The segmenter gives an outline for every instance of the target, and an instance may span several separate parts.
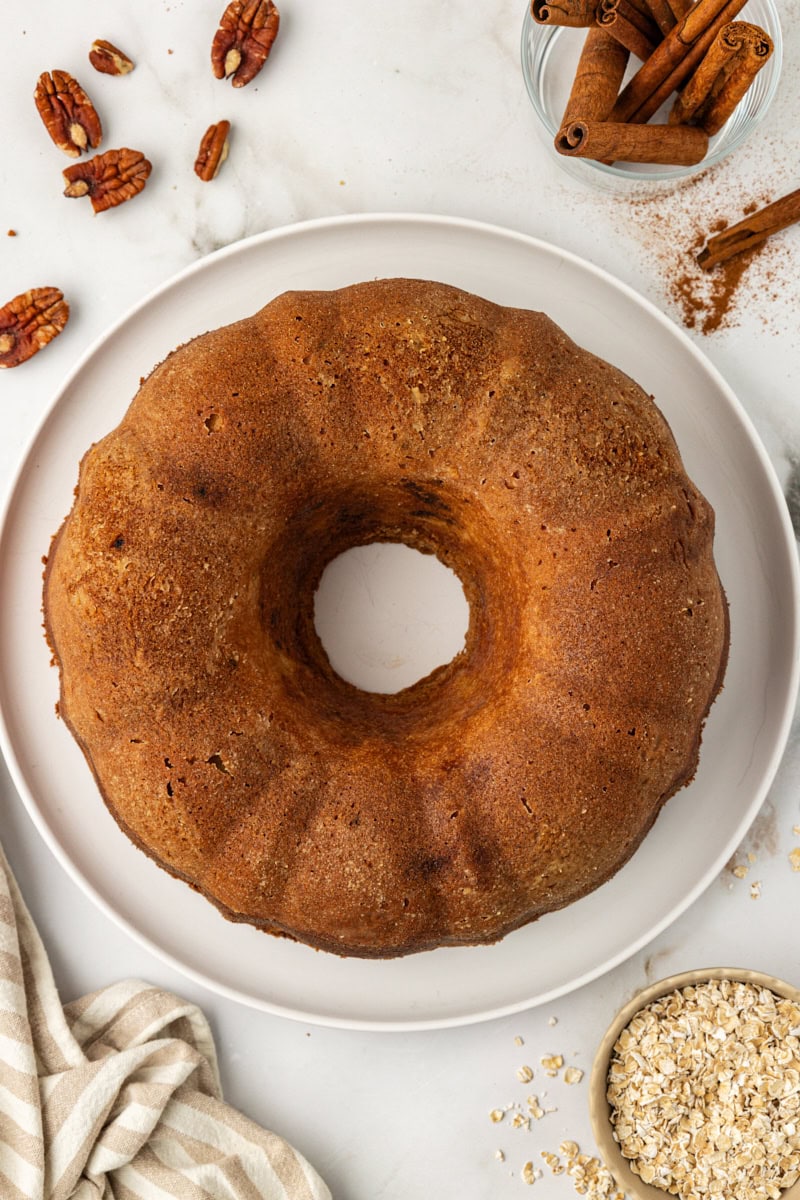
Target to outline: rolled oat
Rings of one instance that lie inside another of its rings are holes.
[[[615,1138],[634,1172],[647,1182],[685,1199],[718,1195],[728,1200],[776,1200],[780,1192],[800,1178],[800,1006],[762,986],[733,980],[713,980],[669,993],[637,1012],[616,1041],[609,1070],[607,1094]]]

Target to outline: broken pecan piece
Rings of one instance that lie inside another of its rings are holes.
[[[227,159],[229,148],[228,135],[230,128],[230,121],[224,120],[210,126],[202,138],[194,167],[195,172],[202,181],[209,181],[215,178],[222,164]]]
[[[36,106],[52,140],[59,148],[72,157],[78,157],[84,150],[93,149],[100,145],[102,138],[102,129],[100,119],[93,104],[79,83],[67,72],[55,70],[51,73],[45,71],[39,78],[34,95]]]
[[[52,287],[40,287],[19,295],[0,308],[0,368],[10,368],[25,362],[56,337],[66,325],[69,315],[69,307],[59,289]]]
[[[129,57],[111,43],[102,39],[97,39],[93,43],[89,53],[89,59],[92,65],[98,72],[116,76],[125,75],[134,69],[134,63]]]
[[[95,213],[101,212],[125,202],[142,191],[152,168],[150,163],[139,151],[123,148],[118,150],[109,150],[90,159],[65,169],[62,173],[67,182],[64,195],[73,199],[88,195]]]
[[[279,22],[279,12],[272,0],[231,0],[221,17],[220,24],[212,43],[211,58],[214,75],[219,79],[232,77],[233,87],[243,87],[257,75],[266,60],[278,32]]]

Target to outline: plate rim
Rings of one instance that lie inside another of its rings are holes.
[[[680,342],[725,398],[754,452],[773,501],[792,590],[791,661],[781,719],[776,728],[771,755],[735,836],[738,844],[762,807],[783,757],[789,737],[800,684],[800,620],[797,613],[800,594],[800,564],[790,517],[774,466],[750,416],[715,364],[699,349],[685,331],[632,286],[588,260],[549,241],[499,224],[469,218],[420,212],[380,211],[318,217],[263,231],[231,243],[191,263],[168,277],[127,309],[84,350],[53,393],[22,448],[0,503],[0,562],[17,491],[34,450],[64,396],[89,362],[125,325],[167,293],[219,261],[272,242],[366,224],[440,227],[518,242],[530,249],[560,258],[625,295]],[[533,997],[453,1015],[382,1020],[311,1011],[267,1000],[230,985],[186,963],[141,931],[100,893],[62,847],[26,781],[10,736],[0,692],[0,745],[11,779],[26,811],[46,845],[72,881],[118,927],[169,967],[214,993],[260,1011],[321,1026],[379,1032],[406,1032],[458,1027],[497,1019],[543,1005],[581,988],[625,962],[678,919],[709,886],[731,852],[727,843],[712,865],[682,899],[634,941],[578,976]]]

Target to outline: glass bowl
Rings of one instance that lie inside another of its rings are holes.
[[[669,1193],[655,1185],[647,1184],[633,1172],[613,1135],[610,1106],[606,1097],[607,1081],[613,1049],[618,1037],[637,1012],[659,998],[679,989],[713,980],[726,979],[753,984],[768,989],[778,996],[800,1004],[800,989],[772,976],[755,971],[737,968],[707,968],[674,975],[651,985],[634,996],[615,1016],[597,1050],[591,1072],[589,1087],[590,1118],[595,1141],[605,1163],[625,1193],[636,1200],[665,1200]],[[800,1200],[800,1180],[780,1192],[781,1200]]]
[[[694,166],[671,166],[635,163],[608,164],[559,154],[553,144],[561,122],[583,43],[585,29],[540,25],[533,20],[528,6],[523,24],[521,44],[522,71],[528,93],[538,119],[540,131],[554,157],[568,173],[588,184],[614,191],[636,183],[643,185],[677,183],[714,165],[741,146],[764,119],[776,92],[782,66],[782,41],[779,17],[773,0],[750,0],[736,19],[749,21],[762,27],[772,38],[774,51],[724,127],[712,138],[705,158]],[[631,58],[625,81],[638,69],[638,60]],[[667,106],[652,120],[666,121]]]

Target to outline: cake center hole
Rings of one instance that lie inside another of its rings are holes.
[[[463,649],[469,621],[469,607],[459,577],[432,554],[423,554],[401,543],[376,543],[350,548],[329,563],[322,574],[314,605],[315,628],[334,670],[345,680],[368,692],[394,693],[412,685],[439,666],[448,663]]]

